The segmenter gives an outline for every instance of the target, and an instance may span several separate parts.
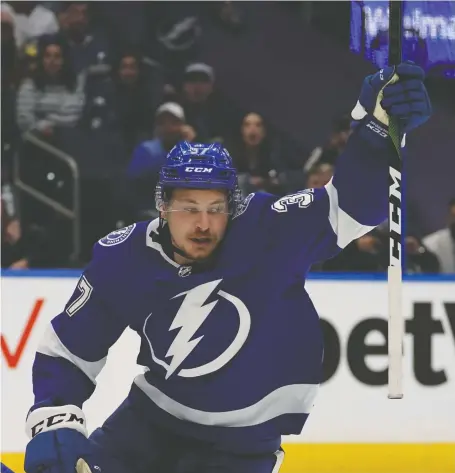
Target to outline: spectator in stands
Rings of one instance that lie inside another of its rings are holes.
[[[150,137],[154,122],[155,112],[162,99],[164,81],[159,71],[145,63],[141,54],[133,49],[124,49],[113,64],[112,74],[105,76],[88,75],[86,89],[86,103],[83,114],[83,125],[90,129],[108,128],[109,130],[121,132],[129,153],[131,153],[135,146],[142,141]]]
[[[138,212],[150,210],[154,208],[154,194],[160,168],[164,163],[166,155],[180,140],[189,138],[188,133],[188,129],[185,125],[185,116],[183,108],[178,103],[168,102],[161,105],[156,112],[155,129],[156,137],[152,140],[143,142],[135,149],[127,171],[128,178],[132,184],[131,188],[134,195],[132,197],[134,201],[133,205]]]
[[[13,186],[8,182],[4,180],[2,175],[0,206],[1,234],[1,267],[12,269],[27,269],[33,267],[46,267],[48,262],[52,265],[55,252],[55,245],[50,247],[46,232],[41,228],[35,225],[24,227],[18,217],[17,212],[17,206]]]
[[[24,269],[28,268],[28,259],[25,254],[20,224],[17,218],[8,214],[6,204],[2,195],[0,208],[1,224],[1,268]]]
[[[149,172],[149,170],[155,171],[160,168],[164,161],[166,155],[175,145],[179,141],[184,138],[184,133],[185,115],[183,109],[178,103],[168,102],[163,104],[157,109],[155,122],[156,126],[155,131],[156,137],[152,140],[141,143],[134,151],[132,159],[129,166],[128,173],[130,177],[137,177]]]
[[[351,132],[351,117],[346,115],[336,119],[333,123],[331,133],[327,142],[324,146],[317,147],[312,152],[304,165],[304,171],[308,172],[314,165],[326,163],[332,165],[336,165],[336,160],[340,153],[344,150]]]
[[[220,96],[214,91],[215,81],[214,71],[212,67],[203,63],[193,63],[186,67],[183,80],[180,102],[184,109],[187,123],[192,126],[196,133],[196,141],[201,142],[222,142],[225,138],[225,131],[232,122],[228,114],[229,112],[228,108],[223,105]]]
[[[318,188],[322,187],[328,183],[332,177],[334,173],[334,166],[326,163],[327,164],[320,164],[313,167],[308,173],[307,178],[306,188]]]
[[[10,83],[14,81],[14,71],[16,60],[17,52],[14,35],[15,31],[14,20],[13,16],[3,9],[3,5],[2,3],[1,18],[1,58],[2,72],[1,79],[2,83]]]
[[[17,69],[17,54],[14,37],[14,24],[10,15],[2,12],[1,19],[1,109],[2,125],[1,129],[2,159],[2,171],[4,166],[11,168],[13,156],[15,152],[19,138],[16,121],[16,91]]]
[[[4,12],[11,16],[14,24],[15,39],[17,48],[20,49],[28,42],[46,34],[53,34],[58,32],[59,26],[55,15],[50,9],[46,8],[36,1],[15,1],[1,4],[2,16]]]
[[[0,211],[1,223],[1,267],[13,269],[25,269],[29,267],[30,252],[28,250],[28,243],[24,237],[20,222],[17,216],[17,206],[13,190],[11,184],[5,181],[2,176]]]
[[[386,253],[386,249],[382,242],[380,237],[374,229],[373,231],[355,240],[346,247],[343,251],[333,258],[323,263],[319,268],[316,267],[312,269],[321,269],[324,271],[338,271],[342,272],[346,271],[369,272],[381,272],[385,270],[387,266]]]
[[[70,49],[70,55],[73,68],[76,73],[84,72],[96,74],[103,74],[109,72],[108,62],[111,54],[110,45],[107,37],[102,30],[91,28],[90,17],[89,2],[77,1],[61,2],[61,8],[58,14],[58,18],[62,35],[66,38]]]
[[[30,130],[38,130],[45,136],[51,136],[55,127],[63,126],[67,127],[76,125],[81,115],[84,103],[84,75],[77,76],[72,69],[68,54],[68,48],[64,41],[56,36],[44,36],[40,39],[38,50],[38,66],[33,78],[28,78],[23,81],[18,92],[17,103],[17,118],[20,129],[24,132]]]
[[[455,273],[455,198],[449,201],[448,212],[447,227],[431,234],[423,238],[423,244],[432,252],[436,255],[439,261],[442,273]]]
[[[162,100],[163,86],[158,77],[151,77],[152,73],[147,73],[141,54],[133,50],[126,50],[120,56],[119,61],[115,64],[114,71],[115,85],[118,115],[122,129],[129,147],[135,146],[140,138],[144,138],[149,132],[153,128],[154,116],[159,104]]]
[[[407,235],[405,238],[405,247],[406,253],[405,260],[406,272],[411,273],[437,273],[440,271],[440,267],[438,259],[435,254],[428,250],[417,236],[411,235]]]
[[[15,29],[14,26],[15,21],[14,16],[14,12],[12,8],[5,2],[2,2],[0,6],[0,10],[2,27],[2,41],[3,39],[3,27],[8,24],[10,28],[12,33],[8,32],[8,37],[11,33],[12,34],[13,40],[16,48],[14,32]]]
[[[238,31],[245,25],[243,12],[241,10],[241,4],[237,2],[227,1],[222,1],[218,2],[210,2],[209,5],[214,11],[215,17],[223,26],[232,31]]]
[[[240,144],[229,147],[236,167],[239,174],[239,183],[242,189],[245,194],[261,190],[277,194],[281,194],[281,185],[278,176],[277,156],[275,156],[272,141],[267,131],[263,117],[256,113],[249,113],[242,119]]]

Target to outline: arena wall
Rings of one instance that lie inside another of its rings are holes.
[[[387,286],[384,277],[346,274],[313,276],[307,283],[308,290],[321,316],[326,337],[330,342],[326,350],[325,380],[303,434],[285,438],[286,457],[282,473],[320,472],[353,473],[453,473],[455,469],[455,277],[413,277],[405,281],[403,299],[406,323],[404,370],[404,398],[400,400],[387,400]],[[31,381],[31,368],[36,347],[46,323],[61,310],[77,282],[79,271],[51,271],[11,272],[2,272],[1,287],[1,375],[2,379],[1,418],[1,443],[2,461],[17,473],[22,473],[23,454],[27,440],[24,430],[25,415],[33,401]],[[111,349],[106,367],[99,377],[95,393],[84,406],[90,431],[100,424],[127,394],[132,378],[142,370],[135,363],[140,338],[129,329]]]

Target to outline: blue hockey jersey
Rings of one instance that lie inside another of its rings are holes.
[[[213,266],[200,271],[176,263],[164,252],[159,221],[141,222],[111,233],[95,245],[93,259],[83,274],[63,312],[52,320],[39,347],[33,370],[35,403],[82,405],[92,394],[96,377],[104,365],[108,351],[128,325],[141,336],[141,347],[137,362],[145,367],[145,373],[135,378],[128,400],[149,421],[183,435],[219,442],[233,449],[252,451],[277,449],[282,435],[300,433],[315,400],[321,377],[323,342],[317,313],[305,289],[305,277],[312,263],[332,257],[354,239],[368,232],[387,217],[388,154],[394,151],[390,143],[362,126],[355,131],[338,161],[334,178],[322,189],[308,189],[282,198],[262,193],[251,194],[243,201],[231,223]]]

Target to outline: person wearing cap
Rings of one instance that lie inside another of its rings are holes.
[[[212,67],[203,63],[192,63],[185,69],[183,85],[183,93],[186,99],[189,103],[200,104],[206,102],[213,92],[214,82],[214,72]]]
[[[187,123],[192,126],[195,131],[197,140],[202,141],[220,142],[224,141],[225,135],[224,130],[229,128],[229,108],[222,104],[219,96],[216,92],[214,87],[215,83],[215,75],[212,67],[204,63],[192,63],[185,68],[181,91],[180,102],[184,109]]]
[[[134,185],[132,186],[133,198],[136,202],[133,204],[136,209],[147,209],[153,201],[153,194],[158,175],[159,170],[164,163],[167,154],[181,139],[186,138],[185,115],[183,108],[177,103],[173,102],[166,102],[157,109],[155,116],[155,138],[141,143],[135,149],[127,170],[127,177]]]
[[[144,142],[137,146],[133,153],[132,159],[128,168],[128,175],[133,178],[139,177],[145,173],[153,172],[159,168],[163,163],[166,155],[178,141],[182,139],[183,135],[182,129],[185,122],[185,116],[183,108],[179,104],[172,102],[168,102],[161,105],[157,110],[155,116],[155,138]]]

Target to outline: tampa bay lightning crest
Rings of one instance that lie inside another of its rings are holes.
[[[136,225],[135,223],[129,226],[113,231],[99,241],[99,244],[103,246],[113,246],[121,243],[125,241],[132,233]]]
[[[166,311],[151,312],[144,323],[143,332],[148,342],[153,361],[165,369],[165,376],[167,380],[171,375],[183,377],[199,377],[219,370],[234,358],[247,340],[251,324],[251,318],[249,310],[239,298],[220,289],[222,279],[218,279],[197,286],[189,290],[173,296],[169,302],[173,309],[171,318],[165,315]]]

